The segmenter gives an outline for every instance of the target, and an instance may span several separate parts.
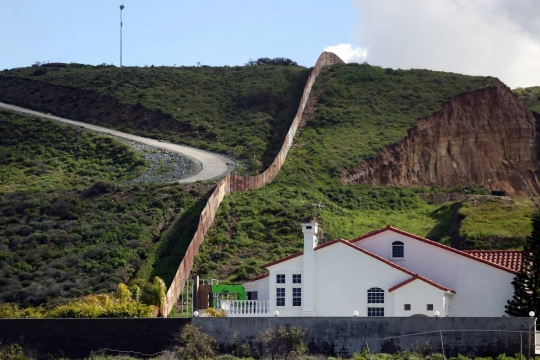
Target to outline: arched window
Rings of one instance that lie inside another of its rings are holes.
[[[384,290],[383,290],[379,288],[372,288],[367,291],[368,297],[368,303],[378,303],[383,304],[384,302]]]
[[[384,311],[385,310],[384,305],[384,290],[377,288],[372,288],[367,291],[368,299],[368,304],[382,304],[380,305],[368,305],[367,312],[368,317],[381,317],[385,316]]]
[[[392,258],[404,258],[404,243],[400,241],[394,241],[392,244]]]

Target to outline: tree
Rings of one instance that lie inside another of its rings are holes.
[[[529,312],[533,310],[536,314],[540,313],[540,212],[538,209],[533,216],[532,221],[533,229],[531,235],[528,236],[523,251],[520,270],[516,275],[511,283],[514,287],[514,294],[512,299],[507,302],[506,309],[506,313],[511,316],[520,317],[528,316]]]

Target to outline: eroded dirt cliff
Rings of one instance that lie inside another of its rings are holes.
[[[439,185],[445,187],[476,185],[483,185],[493,190],[504,190],[510,195],[521,195],[527,192],[524,181],[532,193],[539,195],[538,169],[535,118],[522,104],[518,98],[504,84],[500,83],[493,87],[482,89],[459,95],[441,106],[441,110],[426,118],[419,120],[414,127],[409,130],[406,139],[399,143],[386,148],[376,156],[342,172],[341,179],[346,184],[364,183],[374,185],[385,185],[411,187]]]

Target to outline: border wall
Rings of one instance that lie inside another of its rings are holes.
[[[175,344],[174,339],[186,324],[193,323],[202,328],[203,332],[215,337],[222,353],[232,353],[231,344],[233,337],[238,345],[245,344],[261,353],[261,345],[257,338],[262,330],[266,330],[271,326],[297,326],[305,330],[304,340],[308,346],[310,353],[347,357],[358,351],[369,348],[371,354],[382,352],[391,354],[404,349],[415,349],[417,345],[430,354],[444,353],[447,358],[461,354],[477,357],[503,354],[512,355],[521,353],[526,357],[534,354],[534,318],[396,318],[310,317],[282,318],[161,318],[139,319],[135,318],[85,319],[0,319],[0,341],[4,346],[16,342],[26,350],[42,355],[50,354],[57,357],[78,358],[89,358],[92,352],[108,349],[104,354],[113,355],[125,355],[139,357],[143,354],[152,354],[172,349]],[[432,345],[430,349],[425,348],[427,344]]]
[[[263,173],[253,176],[242,176],[234,174],[229,174],[219,182],[216,188],[210,197],[200,216],[198,227],[170,286],[166,296],[165,317],[169,314],[177,300],[185,283],[189,277],[196,256],[207,232],[212,224],[220,204],[224,197],[232,191],[244,191],[252,189],[257,189],[271,182],[278,174],[285,160],[299,125],[313,85],[324,67],[332,64],[344,63],[338,56],[330,52],[323,52],[319,57],[311,73],[305,86],[299,107],[285,139],[281,149],[272,163]]]

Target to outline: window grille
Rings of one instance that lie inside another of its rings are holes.
[[[285,288],[277,288],[276,295],[276,306],[285,306]]]
[[[301,274],[293,274],[293,283],[296,284],[300,284],[301,282]]]
[[[403,258],[404,256],[404,243],[400,241],[396,241],[392,243],[392,257],[395,258]]]
[[[280,283],[284,284],[285,282],[285,275],[283,274],[277,274],[276,283]]]
[[[369,307],[368,310],[368,317],[384,317],[384,308],[380,307]]]
[[[432,311],[433,309],[433,304],[427,304],[427,311]]]
[[[383,290],[379,288],[372,288],[368,290],[368,303],[384,303],[384,290]]]
[[[301,288],[293,288],[293,306],[301,306]]]
[[[411,310],[411,305],[409,304],[404,304],[404,310],[407,311]]]

